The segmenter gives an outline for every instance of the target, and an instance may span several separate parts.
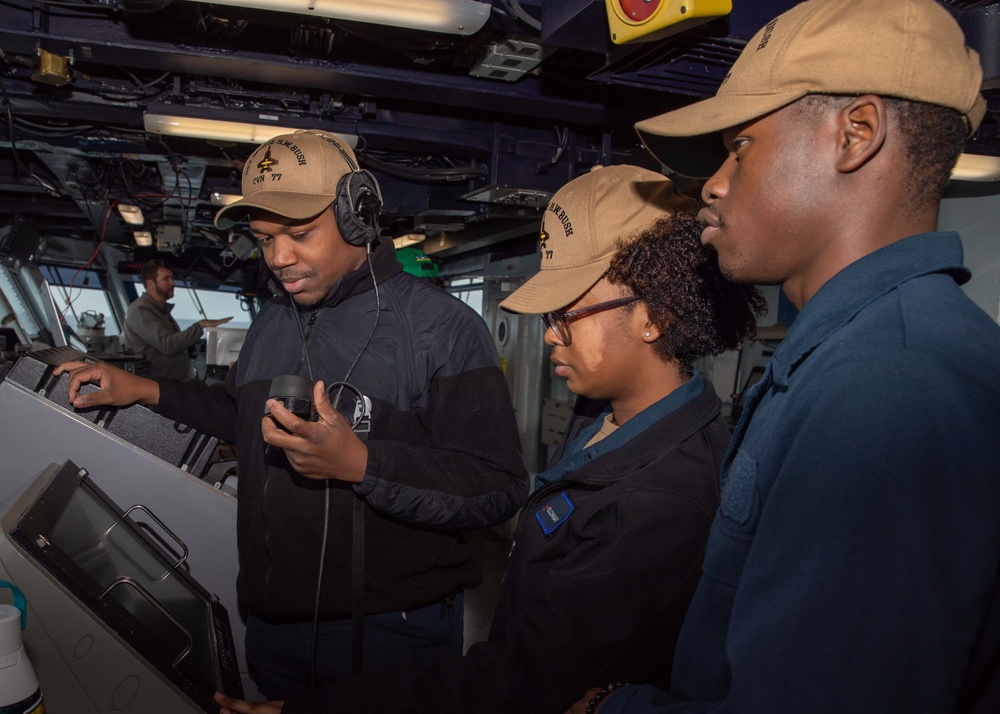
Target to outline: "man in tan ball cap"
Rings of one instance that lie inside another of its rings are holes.
[[[488,329],[479,314],[442,289],[402,270],[391,241],[379,234],[381,191],[375,177],[359,167],[355,153],[330,132],[304,131],[276,136],[257,147],[243,165],[242,199],[218,212],[215,225],[225,229],[245,220],[271,275],[271,298],[254,318],[240,353],[223,384],[136,377],[105,363],[66,363],[59,368],[73,371],[69,391],[75,407],[141,402],[161,414],[236,445],[239,477],[237,535],[240,568],[235,590],[246,621],[245,653],[248,671],[260,693],[273,701],[312,691],[315,685],[356,672],[422,661],[438,652],[460,655],[463,648],[463,590],[478,586],[484,576],[477,555],[461,531],[501,524],[514,515],[529,490],[510,394]],[[287,410],[292,400],[306,403],[305,410]],[[89,381],[100,388],[79,393]]]
[[[702,242],[718,251],[721,270],[739,282],[780,285],[799,312],[757,386],[749,394],[721,472],[721,502],[709,540],[701,579],[679,638],[669,693],[646,686],[590,690],[570,711],[767,714],[1000,712],[1000,437],[1000,327],[958,287],[970,278],[958,234],[936,232],[939,202],[964,142],[984,118],[980,64],[948,10],[932,0],[809,0],[773,19],[750,40],[714,98],[638,123],[637,131],[649,150],[666,166],[685,175],[710,176],[702,189]]]

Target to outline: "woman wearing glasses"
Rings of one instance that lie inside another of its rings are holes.
[[[569,183],[555,195],[543,220],[541,271],[500,305],[513,312],[541,314],[555,372],[580,399],[550,469],[536,476],[535,490],[523,507],[512,556],[490,639],[532,654],[536,675],[547,679],[546,706],[524,711],[564,711],[580,696],[571,692],[575,683],[587,679],[613,687],[619,682],[669,682],[674,646],[686,609],[701,573],[701,560],[718,500],[718,473],[730,435],[713,388],[693,367],[694,360],[735,348],[752,336],[764,301],[751,286],[736,285],[721,275],[713,252],[701,246],[696,202],[677,194],[667,177],[633,166],[615,166],[597,169]]]
[[[506,310],[542,315],[556,375],[590,404],[607,405],[597,418],[574,418],[551,468],[536,477],[536,489],[522,510],[490,635],[461,657],[430,659],[424,666],[353,676],[283,705],[252,705],[219,698],[232,711],[253,713],[390,712],[561,713],[595,682],[633,681],[668,686],[676,635],[700,574],[701,558],[718,500],[718,469],[730,436],[713,389],[693,368],[693,360],[734,348],[754,333],[754,313],[764,304],[752,288],[732,284],[720,274],[713,253],[701,247],[695,201],[677,194],[665,176],[630,165],[595,169],[557,191],[544,213],[541,235],[541,270],[501,304]]]

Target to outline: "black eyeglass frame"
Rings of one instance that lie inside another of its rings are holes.
[[[617,308],[639,300],[639,297],[633,295],[614,299],[570,311],[551,311],[540,316],[547,329],[552,329],[557,338],[563,346],[570,346],[572,339],[569,323],[570,320],[592,314]]]

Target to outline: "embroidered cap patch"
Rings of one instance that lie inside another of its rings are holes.
[[[535,516],[543,531],[546,535],[550,534],[566,520],[575,508],[568,496],[565,492],[561,492],[537,511]]]

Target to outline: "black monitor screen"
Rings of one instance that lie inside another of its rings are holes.
[[[134,506],[126,513],[110,500],[69,460],[60,467],[48,487],[12,529],[11,536],[32,553],[46,569],[129,644],[206,711],[218,711],[210,697],[215,690],[241,693],[239,674],[226,609],[185,572],[186,547],[178,541],[170,542],[170,531],[161,523],[165,536],[159,545],[146,527],[129,516],[137,509],[156,520],[143,506]]]

